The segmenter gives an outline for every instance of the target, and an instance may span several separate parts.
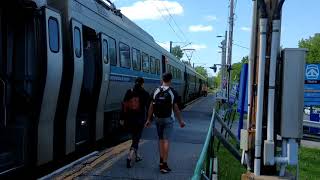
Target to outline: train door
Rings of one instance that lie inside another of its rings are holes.
[[[102,78],[101,75],[102,68],[102,63],[100,59],[99,51],[99,44],[100,42],[94,29],[92,29],[86,26],[82,26],[83,34],[83,51],[84,73],[83,80],[81,90],[76,119],[76,147],[82,150],[82,147],[87,148],[87,146],[92,144],[95,138],[95,131],[96,123],[95,121],[96,117],[97,107]]]
[[[162,56],[162,74],[166,72],[166,65],[167,61],[166,63],[166,58],[163,54]]]
[[[99,140],[103,138],[104,122],[104,109],[105,101],[107,96],[109,84],[110,66],[110,62],[108,52],[108,37],[103,34],[100,34],[100,59],[102,64],[101,83],[100,93],[99,95],[97,108],[96,115],[96,131],[95,129],[96,135],[96,140]]]
[[[38,159],[37,163],[40,165],[48,162],[53,160],[54,120],[57,104],[60,86],[62,74],[62,57],[63,59],[62,50],[61,21],[60,15],[56,12],[46,8],[44,10],[45,14],[46,44],[46,60],[45,64],[46,64],[44,91],[43,93],[40,112],[38,126],[38,141],[37,145]]]
[[[76,143],[76,118],[79,100],[80,93],[83,79],[83,70],[84,66],[83,59],[83,49],[82,24],[77,21],[73,19],[71,22],[71,31],[72,49],[72,53],[71,57],[74,63],[70,64],[70,69],[73,69],[73,73],[69,76],[73,77],[67,82],[66,87],[70,82],[72,85],[70,94],[70,98],[68,102],[67,112],[66,119],[66,126],[65,128],[66,132],[65,139],[66,137],[65,144],[65,153],[68,154],[75,151]],[[64,72],[67,73],[69,72]]]

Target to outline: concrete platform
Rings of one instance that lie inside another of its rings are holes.
[[[209,95],[206,97],[202,97],[184,109],[182,114],[187,126],[181,130],[176,120],[170,148],[168,164],[173,171],[167,174],[161,174],[159,170],[159,158],[158,141],[156,129],[154,125],[150,128],[144,130],[142,140],[140,144],[139,150],[143,157],[142,161],[135,164],[133,168],[127,169],[126,166],[126,159],[129,147],[131,142],[129,141],[123,143],[115,147],[106,150],[80,164],[53,177],[55,179],[141,179],[145,180],[149,179],[166,180],[175,179],[173,180],[190,179],[193,174],[194,170],[205,140],[212,113],[214,101],[214,95]]]

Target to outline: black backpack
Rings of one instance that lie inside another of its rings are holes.
[[[166,90],[160,87],[159,90],[161,91],[157,93],[154,98],[154,115],[159,118],[164,118],[171,117],[173,105],[172,102],[172,98],[171,96],[172,92],[170,88],[169,88]],[[171,91],[171,93],[169,92]]]

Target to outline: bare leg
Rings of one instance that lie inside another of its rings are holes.
[[[162,146],[163,144],[163,161],[166,162],[167,162],[168,158],[169,148],[169,141],[167,140],[161,140],[163,141]]]
[[[159,161],[163,160],[164,156],[164,151],[163,140],[159,140],[159,148],[160,158],[161,160]],[[162,163],[161,161],[160,163]]]

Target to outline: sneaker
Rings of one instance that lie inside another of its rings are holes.
[[[142,161],[142,157],[140,156],[136,156],[135,161],[137,162]]]
[[[168,173],[172,170],[168,167],[167,163],[164,163],[159,165],[160,169],[160,172],[164,174],[164,173]]]
[[[172,170],[168,167],[167,163],[164,163],[165,169],[170,172]]]

